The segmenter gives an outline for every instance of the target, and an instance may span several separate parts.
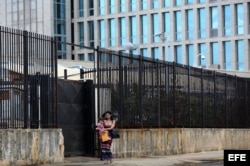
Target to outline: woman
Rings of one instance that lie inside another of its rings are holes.
[[[114,129],[115,125],[115,120],[113,120],[112,115],[113,114],[109,111],[108,111],[104,113],[103,113],[102,117],[104,118],[104,126],[105,130],[107,130],[109,134],[110,139],[107,141],[101,143],[101,150],[102,160],[105,160],[106,161],[106,165],[107,164],[109,160],[111,164],[112,163],[112,159],[113,157],[112,153],[110,149],[111,149],[112,139],[112,130]]]

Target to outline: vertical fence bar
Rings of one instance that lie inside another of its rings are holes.
[[[226,72],[224,76],[225,78],[225,91],[224,89],[225,93],[224,91],[225,98],[225,102],[224,100],[225,106],[225,127],[227,128],[228,127],[227,122],[227,113],[228,109],[227,104],[227,77]]]
[[[118,63],[119,67],[118,65],[119,75],[119,110],[120,108],[119,112],[121,113],[121,117],[123,114],[123,75],[122,60],[122,56],[120,51],[118,54]]]
[[[156,77],[157,81],[157,104],[158,118],[158,127],[162,126],[161,125],[161,121],[160,118],[161,120],[160,116],[161,118],[160,107],[160,91],[159,86],[160,78],[159,63],[158,59],[157,58],[156,65],[157,69],[156,70],[157,74],[156,72],[157,76],[157,79]]]
[[[97,47],[97,59],[96,57],[97,63],[97,71],[96,69],[97,73],[96,72],[97,76],[97,115],[99,118],[101,113],[100,112],[100,82],[101,84],[100,77],[100,60],[99,62],[100,58],[100,49],[98,45]]]
[[[236,126],[235,126],[237,129],[238,125],[238,111],[239,113],[238,106],[239,102],[238,97],[238,82],[236,74],[235,76],[235,95],[236,109],[235,108],[236,112]]]
[[[173,102],[172,100],[173,104],[173,126],[176,127],[176,120],[175,109],[175,105],[176,101],[175,103],[176,97],[176,93],[175,95],[176,91],[176,73],[175,69],[176,71],[175,62],[172,63],[173,67],[172,65],[173,69]]]
[[[27,31],[23,31],[23,56],[24,72],[24,128],[27,128],[27,118],[28,102],[28,33]]]
[[[139,75],[138,79],[139,77],[139,82],[138,89],[139,87],[138,91],[139,97],[138,101],[139,99],[139,103],[140,119],[141,126],[143,129],[143,118],[142,103],[142,64],[143,66],[142,61],[143,63],[142,59],[143,61],[142,57],[143,58],[140,54],[139,56],[139,71],[138,73]]]
[[[190,100],[190,65],[188,65],[188,108],[189,118],[188,116],[189,120],[189,127],[191,127],[191,108],[190,103],[191,105]]]
[[[53,52],[52,50],[53,54],[51,56],[52,63],[51,63],[53,67],[52,66],[53,72],[52,70],[53,78],[53,84],[55,88],[55,91],[53,87],[52,90],[53,88],[53,98],[55,98],[55,102],[53,102],[54,106],[54,111],[53,109],[54,116],[54,120],[53,118],[54,122],[53,120],[54,126],[55,128],[58,127],[58,121],[57,117],[58,117],[57,115],[58,111],[58,107],[57,103],[58,99],[57,93],[58,95],[58,78],[57,80],[58,76],[58,68],[57,59],[58,57],[57,52],[58,54],[57,49],[58,43],[56,39],[57,38],[54,38],[53,43]]]
[[[203,88],[204,90],[203,85],[203,72],[204,72],[202,68],[201,69],[201,104],[202,118],[202,127],[204,127],[204,91]]]
[[[217,109],[216,104],[216,91],[217,93],[216,88],[216,73],[217,72],[213,71],[213,74],[214,78],[213,76],[214,82],[214,89],[213,104],[213,127],[215,127],[215,117],[216,107]]]

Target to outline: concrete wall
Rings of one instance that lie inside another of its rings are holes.
[[[250,149],[250,129],[221,129],[199,128],[168,128],[164,129],[124,129],[120,130],[120,139],[113,139],[112,150],[113,154],[118,158],[136,157],[151,156],[170,155],[177,154],[198,152],[207,151],[221,150],[228,149]]]
[[[17,165],[36,165],[46,163],[62,163],[64,160],[64,140],[61,129],[0,129],[0,166]]]

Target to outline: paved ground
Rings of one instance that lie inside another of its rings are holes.
[[[159,156],[143,158],[132,158],[114,159],[113,163],[107,165],[114,166],[223,166],[223,151],[208,151],[210,152],[193,153],[177,155],[165,156]],[[99,158],[77,156],[79,157],[65,157],[65,159],[64,163],[58,164],[46,164],[42,166],[52,166],[50,165],[59,166],[97,166],[106,165],[108,164],[104,164],[104,161],[100,161]]]

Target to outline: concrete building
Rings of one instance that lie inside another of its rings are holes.
[[[18,29],[25,30],[37,33],[56,37],[58,41],[67,42],[71,42],[71,26],[70,21],[71,23],[70,1],[68,0],[25,0],[0,0],[0,26],[4,26],[13,28]],[[66,46],[65,44],[58,44],[58,59],[66,59],[66,55],[71,53],[70,46]]]
[[[248,72],[250,67],[249,59],[250,35],[250,1],[242,0],[139,0],[110,0],[106,1],[100,0],[55,0],[51,1],[39,0],[32,0],[28,1],[18,0],[0,0],[1,9],[0,20],[0,25],[12,26],[17,28],[23,25],[25,29],[40,33],[58,36],[59,40],[70,42],[90,47],[96,47],[98,46],[115,50],[131,51],[134,54],[139,54],[143,56],[158,59],[201,67],[221,69],[229,71],[241,71]],[[71,60],[77,63],[82,62],[93,62],[95,56],[92,50],[85,49],[80,47],[72,47],[61,44],[59,47],[60,52],[59,59],[64,59]],[[29,12],[37,14],[27,14],[26,8]],[[29,21],[25,22],[26,14]]]

